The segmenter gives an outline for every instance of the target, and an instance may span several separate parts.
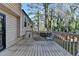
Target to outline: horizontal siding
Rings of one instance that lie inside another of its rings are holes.
[[[7,38],[6,44],[7,43],[7,47],[14,44],[16,42],[17,39],[17,20],[16,17],[10,15],[7,15],[7,18],[6,19],[8,20],[6,21],[6,38]],[[15,42],[11,42],[11,41],[15,41]],[[11,43],[10,42],[11,42]],[[10,43],[10,44],[9,43]]]
[[[2,13],[6,15],[6,47],[8,47],[12,45],[16,42],[17,38],[17,21],[16,17],[11,15],[12,14],[8,14],[8,13],[1,10],[0,9],[0,13]]]
[[[29,18],[22,12],[21,16],[20,25],[20,36],[21,36],[25,35],[27,39],[28,38],[29,38],[29,33],[31,37],[30,38],[32,38],[32,28],[30,26],[32,25],[29,21]],[[27,25],[28,26],[24,27],[24,22],[26,18],[26,22],[28,23],[26,23]],[[29,25],[28,24],[29,22]]]
[[[25,34],[25,32],[26,30],[24,26],[25,15],[22,13],[21,14],[20,25],[20,36],[26,35]],[[22,12],[22,11],[21,10],[21,12]]]
[[[7,38],[12,39],[10,38],[16,39],[17,34],[16,36],[17,32],[17,21],[16,23],[17,19],[16,18],[10,15],[9,15],[5,18],[7,19],[6,24],[6,32],[7,30],[6,35],[10,36]],[[10,41],[9,39],[7,42]]]
[[[28,31],[32,31],[31,25],[32,27],[31,21],[30,23],[29,20],[26,16],[27,22],[27,24],[26,31],[30,30]],[[28,24],[29,23],[29,26]]]

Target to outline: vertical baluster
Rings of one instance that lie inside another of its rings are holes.
[[[78,51],[77,49],[78,47],[78,37],[76,36],[74,40],[75,48],[74,47],[75,52],[74,50],[74,55],[76,55]]]
[[[67,49],[67,45],[66,36],[65,37],[65,49]]]
[[[67,39],[68,43],[68,53],[69,51],[69,39],[70,39],[68,34],[68,41]]]
[[[61,37],[60,44],[62,47],[62,39]]]
[[[59,35],[59,37],[58,43],[60,46],[60,41],[61,39]]]
[[[73,55],[75,55],[75,47],[76,49],[75,44],[75,40],[74,42],[75,38],[73,35]]]
[[[58,38],[56,34],[56,43]]]
[[[57,39],[56,33],[55,36],[55,43]]]
[[[65,47],[67,51],[67,36],[65,34],[66,45],[66,47]]]
[[[64,35],[64,47],[66,50],[66,37]]]
[[[60,44],[62,47],[62,43],[61,45],[62,41],[61,43],[62,39],[62,34],[60,40]]]
[[[70,52],[73,56],[73,39],[74,39],[72,34],[71,36],[71,50]]]
[[[58,38],[57,43],[60,44],[58,43],[59,39],[59,35]]]
[[[76,46],[75,51],[75,55],[77,55],[78,51],[77,47],[78,49],[78,42],[79,41],[75,42],[75,48]]]
[[[79,56],[79,41],[75,42],[78,44],[76,44],[77,48],[76,47],[77,51],[76,49],[76,55]]]
[[[63,46],[63,37],[62,39],[62,48]]]
[[[64,41],[63,40],[64,38],[62,36],[62,48],[63,46]]]
[[[64,49],[65,49],[65,41],[63,37],[63,43],[64,47],[63,45]]]
[[[67,52],[68,50],[68,35],[66,39],[67,39]]]
[[[60,37],[60,41],[59,42],[61,46],[61,35]]]
[[[62,38],[62,46],[64,49],[64,38]]]
[[[56,33],[55,36],[55,43],[57,39]]]
[[[63,44],[64,46],[63,46],[65,50],[65,39],[64,37],[63,40]]]
[[[58,39],[57,35],[54,36],[56,36],[56,43]]]
[[[62,36],[62,48],[64,43],[64,38]]]
[[[71,37],[70,35],[69,44],[69,51],[71,54]]]
[[[61,39],[59,35],[59,41],[58,42],[60,46],[60,39]]]
[[[57,35],[57,42],[58,44],[59,37]]]
[[[57,41],[56,41],[58,44],[59,37],[57,35]]]

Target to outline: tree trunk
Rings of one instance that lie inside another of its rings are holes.
[[[44,4],[45,14],[45,26],[47,29],[48,32],[47,20],[48,22],[48,3],[44,3],[43,6]]]

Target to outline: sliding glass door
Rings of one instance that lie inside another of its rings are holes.
[[[2,43],[2,17],[0,15],[0,49],[2,49],[3,48]]]
[[[3,50],[4,49],[6,45],[5,44],[5,16],[4,15],[0,13],[0,50]]]

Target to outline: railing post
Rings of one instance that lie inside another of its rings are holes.
[[[79,40],[77,43],[77,56],[79,56]]]
[[[79,56],[79,35],[77,38],[77,56]]]
[[[63,48],[65,48],[65,39],[63,42]]]
[[[74,50],[75,46],[74,37],[73,35],[73,56],[75,53],[75,48]]]
[[[67,35],[65,35],[66,45],[66,47],[65,47],[67,51]]]
[[[70,35],[69,44],[69,51],[71,54],[71,37]]]
[[[67,38],[68,44],[68,53],[69,51],[69,41],[70,39],[68,34]]]
[[[60,42],[59,42],[62,47],[62,34],[60,37]]]
[[[61,42],[62,44],[62,48],[63,46],[63,38]]]
[[[68,36],[66,36],[66,41],[67,39],[66,43],[67,41],[67,52],[68,50]]]
[[[60,34],[58,33],[55,34],[56,38],[55,41],[59,44],[69,52],[73,55],[76,56],[74,55],[78,55],[79,57],[79,39],[78,41],[79,37],[78,35],[71,34],[61,33]]]

